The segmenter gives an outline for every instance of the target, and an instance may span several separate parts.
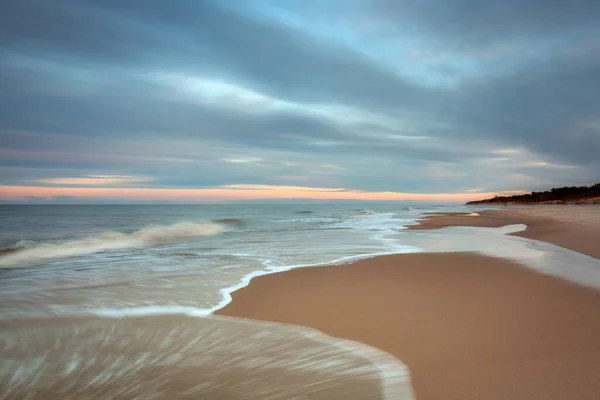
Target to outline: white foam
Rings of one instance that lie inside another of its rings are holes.
[[[74,309],[70,307],[58,308],[54,308],[54,313],[59,315],[62,314],[93,315],[111,318],[122,318],[136,316],[177,315],[185,315],[195,317],[204,317],[212,315],[217,311],[228,305],[232,300],[232,293],[249,285],[252,279],[256,277],[302,268],[344,264],[363,259],[386,255],[399,254],[399,251],[392,251],[362,255],[348,256],[325,262],[309,264],[303,264],[284,266],[272,266],[268,265],[269,261],[265,260],[266,269],[256,270],[244,276],[238,284],[230,286],[220,289],[221,299],[214,307],[207,308],[184,306],[159,306],[155,305],[149,306],[128,307],[118,308],[104,308]],[[415,248],[406,249],[405,253],[417,252]]]
[[[171,243],[190,238],[214,235],[231,230],[226,224],[205,221],[203,222],[183,222],[166,226],[156,225],[143,228],[131,233],[107,232],[95,237],[68,241],[61,243],[39,243],[27,241],[22,241],[17,244],[17,250],[13,252],[0,257],[0,268],[14,266],[20,264],[72,257],[111,250],[118,250],[135,247],[143,247]]]
[[[427,252],[475,252],[488,256],[514,260],[524,266],[546,274],[553,275],[580,285],[600,289],[600,260],[577,252],[544,242],[510,235],[510,234],[523,231],[528,227],[523,224],[515,224],[497,228],[469,227],[449,227],[428,231],[422,231],[423,235],[410,235],[405,238],[406,243],[421,247]]]
[[[72,314],[86,313],[104,317],[121,318],[132,316],[159,315],[170,315],[175,314],[202,317],[211,315],[229,304],[232,300],[232,293],[249,285],[251,280],[255,277],[302,268],[344,264],[379,256],[408,253],[416,253],[424,251],[421,247],[408,245],[401,243],[390,235],[396,233],[403,227],[399,223],[412,222],[412,219],[398,220],[396,213],[378,213],[368,210],[368,214],[357,216],[343,222],[332,225],[338,227],[345,227],[362,231],[369,230],[377,230],[370,236],[386,245],[381,251],[341,257],[331,260],[313,263],[292,264],[279,266],[272,265],[270,259],[263,259],[261,262],[265,268],[253,271],[243,276],[239,283],[219,289],[220,299],[217,304],[209,308],[182,306],[146,306],[115,308],[96,308],[84,310],[75,310],[71,308],[60,312]],[[254,258],[253,254],[233,252],[228,252],[221,255],[231,255]]]
[[[211,315],[212,311],[203,308],[180,306],[142,306],[138,307],[116,308],[100,308],[85,310],[87,311],[82,310],[79,314],[84,315],[93,315],[110,318],[120,318],[145,316],[168,315],[184,315],[194,317],[205,317]],[[71,315],[74,312],[70,312]]]

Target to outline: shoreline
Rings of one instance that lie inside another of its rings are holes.
[[[541,241],[581,253],[595,258],[600,259],[600,247],[594,239],[600,237],[600,206],[593,205],[579,206],[539,206],[511,207],[501,210],[492,210],[478,211],[476,216],[470,216],[466,213],[439,213],[431,214],[419,220],[417,225],[408,225],[407,230],[433,230],[448,227],[462,226],[477,227],[500,227],[513,224],[526,224],[527,230],[509,234],[511,235]]]
[[[418,399],[493,399],[566,398],[576,391],[581,399],[593,399],[600,391],[600,386],[589,372],[600,367],[600,351],[594,344],[600,336],[600,292],[559,278],[543,274],[511,261],[469,253],[413,253],[372,257],[347,264],[293,269],[277,274],[264,275],[252,280],[248,286],[232,293],[232,302],[214,314],[311,327],[332,336],[365,343],[391,353],[410,368],[414,387]],[[590,243],[590,232],[598,233],[598,227],[519,213],[509,210],[480,211],[478,216],[469,216],[465,213],[452,213],[429,217],[407,228],[413,230],[433,229],[449,226],[501,226],[526,223],[528,229],[515,235],[534,239],[547,238],[547,242],[600,259],[600,253]],[[427,315],[425,326],[420,326],[416,315]],[[410,281],[424,293],[401,283]],[[446,288],[451,281],[453,290]]]
[[[118,309],[95,310],[91,313],[81,313],[81,317],[89,315],[110,318],[137,317],[169,315],[184,315],[192,317],[210,317],[214,315],[219,315],[219,311],[228,306],[233,300],[234,293],[247,287],[257,278],[304,268],[320,268],[342,266],[366,260],[382,257],[409,254],[430,254],[436,252],[409,252],[405,253],[393,252],[367,254],[348,256],[333,260],[311,264],[290,265],[257,270],[244,276],[236,285],[220,289],[222,297],[220,302],[209,309],[204,309],[192,307],[172,306],[141,307]],[[517,236],[549,243],[575,251],[580,252],[576,249],[560,245],[551,241],[539,239],[535,234],[531,234],[531,226],[547,226],[549,222],[528,216],[507,216],[505,212],[514,210],[488,210],[472,212],[449,212],[425,213],[423,218],[415,220],[416,224],[406,225],[406,230],[432,230],[450,227],[484,227],[499,228],[509,225],[526,224],[527,230],[506,234],[512,236]],[[591,254],[581,253],[596,258],[600,258],[600,247],[594,247]],[[581,224],[577,227],[581,230]],[[600,207],[597,208],[600,213]]]

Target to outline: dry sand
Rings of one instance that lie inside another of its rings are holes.
[[[348,265],[299,269],[255,278],[249,286],[234,293],[232,302],[217,314],[308,326],[333,336],[363,342],[387,351],[405,362],[411,370],[417,399],[461,400],[476,399],[569,399],[600,399],[600,291],[579,286],[558,278],[540,274],[509,261],[467,253],[386,255]],[[544,218],[520,210],[483,212],[481,217],[449,215],[429,219],[419,229],[454,225],[497,226],[525,222],[529,227],[521,236],[543,240],[600,258],[597,247],[599,227],[591,218],[576,223],[563,221],[550,213]]]

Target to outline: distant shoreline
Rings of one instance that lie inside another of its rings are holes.
[[[497,204],[501,205],[512,204],[572,204],[576,205],[585,204],[600,204],[600,182],[590,186],[554,188],[543,192],[533,192],[526,194],[510,196],[495,196],[494,198],[467,202],[466,205]]]
[[[507,201],[491,201],[494,199],[490,199],[475,201],[471,201],[466,203],[466,205],[492,205],[490,206],[498,205],[600,205],[600,196],[598,197],[587,198],[575,200],[557,200],[535,201],[517,201],[513,200]]]

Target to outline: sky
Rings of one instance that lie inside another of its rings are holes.
[[[215,202],[246,199],[294,199],[467,201],[502,193],[547,189],[555,186],[592,184],[600,180],[600,2],[596,0],[509,0],[493,2],[474,0],[84,0],[3,0],[0,25],[0,201],[24,202],[152,201]]]

